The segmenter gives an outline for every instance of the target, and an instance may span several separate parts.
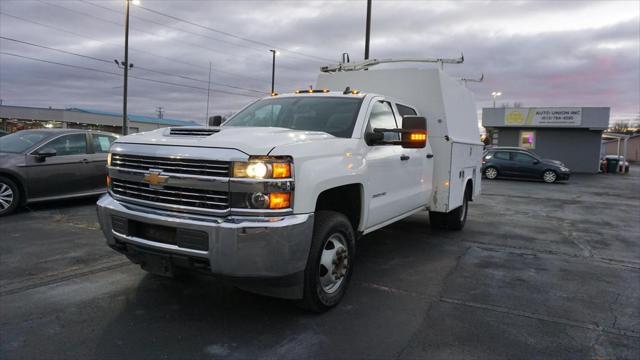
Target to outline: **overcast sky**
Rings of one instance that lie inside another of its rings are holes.
[[[484,83],[468,83],[476,98],[478,108],[492,106],[491,91],[502,91],[498,104],[519,102],[526,106],[610,106],[613,120],[639,119],[640,110],[640,1],[486,1],[454,2],[373,0],[371,58],[430,57],[457,57],[463,51],[466,63],[446,66],[445,70],[452,75],[473,78],[485,73]],[[352,61],[363,58],[366,1],[216,1],[140,0],[140,6],[131,5],[130,62],[134,64],[129,89],[129,112],[154,116],[156,107],[163,106],[166,117],[201,121],[205,119],[209,62],[213,62],[213,80],[210,115],[232,112],[270,91],[271,67],[270,47],[279,49],[276,68],[276,90],[281,93],[307,87],[315,82],[319,67],[338,60],[342,52],[349,52]],[[122,102],[122,76],[113,59],[122,60],[124,36],[124,0],[0,0],[0,36],[14,40],[0,39],[0,94],[3,104],[60,108],[77,107],[121,112]],[[37,61],[33,59],[83,67],[75,68]],[[51,48],[36,47],[15,40]]]

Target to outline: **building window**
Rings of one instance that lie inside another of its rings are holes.
[[[535,149],[535,138],[536,136],[535,131],[520,131],[519,144],[520,147],[528,149]]]

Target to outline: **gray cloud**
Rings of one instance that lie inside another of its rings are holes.
[[[445,68],[453,76],[477,76],[485,72],[485,83],[468,85],[476,96],[479,107],[490,105],[490,91],[501,90],[504,94],[500,102],[518,101],[530,106],[611,106],[614,118],[635,118],[640,112],[640,5],[632,3],[557,1],[481,2],[373,1],[372,57],[458,56],[464,50],[466,64]],[[363,51],[365,1],[160,1],[142,0],[142,6],[257,41],[337,61],[341,52],[349,52],[352,59],[361,59]],[[213,62],[214,82],[266,92],[270,89],[271,59],[268,47],[226,36],[164,17],[132,6],[131,33],[131,61],[136,65],[131,75],[206,88],[209,61]],[[0,19],[0,35],[111,61],[122,58],[123,18],[123,0],[91,1],[99,7],[76,0],[46,1],[0,1],[1,12],[57,28],[56,30],[2,15]],[[121,111],[122,78],[118,76],[62,67],[4,55],[0,59],[0,96],[6,104],[63,107],[83,107]],[[176,87],[131,78],[130,93],[130,112],[152,115],[156,106],[164,106],[167,116],[200,120],[205,118],[206,90]],[[284,51],[277,59],[277,90],[282,92],[308,86],[314,82],[319,67],[328,61]],[[119,73],[116,65],[1,40],[0,51]],[[253,98],[213,92],[211,113],[225,113],[237,110]],[[213,90],[260,96],[254,92],[214,85]],[[142,68],[183,76],[175,77],[147,71]]]

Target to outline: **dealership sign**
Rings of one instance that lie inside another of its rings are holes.
[[[508,126],[532,126],[565,127],[581,126],[582,114],[582,108],[505,108],[504,124]]]

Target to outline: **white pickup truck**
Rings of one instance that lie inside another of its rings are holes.
[[[218,127],[173,127],[119,138],[112,146],[108,162],[108,193],[98,201],[99,219],[109,246],[125,255],[149,272],[170,276],[178,268],[199,271],[219,276],[244,289],[268,295],[298,300],[306,308],[322,312],[336,305],[344,295],[352,272],[357,238],[420,211],[430,211],[430,225],[455,230],[463,229],[467,215],[467,204],[479,195],[482,148],[472,95],[465,86],[438,69],[388,69],[361,71],[340,71],[320,73],[316,90],[304,90],[289,94],[273,95],[250,104]]]

